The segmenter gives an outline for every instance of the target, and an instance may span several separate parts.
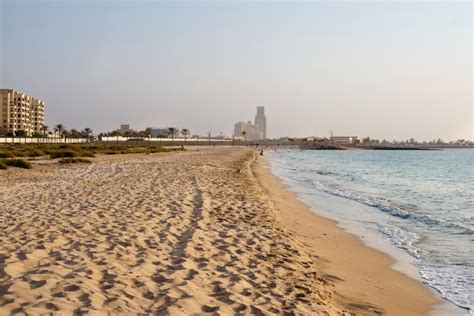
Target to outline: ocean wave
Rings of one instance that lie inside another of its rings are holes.
[[[415,258],[414,264],[420,269],[420,274],[423,280],[429,285],[437,290],[442,297],[467,310],[472,314],[474,305],[474,301],[468,293],[474,292],[474,267],[467,266],[463,264],[442,264],[430,261],[429,257],[429,253],[417,247],[416,244],[420,239],[419,235],[413,232],[406,231],[405,229],[385,223],[379,223],[377,226],[379,232],[388,237],[392,244],[404,250]],[[458,290],[461,287],[468,290],[463,292]]]
[[[437,290],[442,297],[462,308],[468,310],[469,315],[474,315],[474,299],[471,294],[474,292],[474,268],[465,266],[453,265],[442,266],[436,265],[432,265],[426,262],[420,262],[416,264],[420,267],[420,272],[422,279],[426,281],[429,285]],[[462,287],[463,291],[458,290]]]
[[[400,248],[403,249],[415,258],[419,259],[428,254],[421,249],[415,246],[416,242],[420,239],[419,235],[413,232],[406,231],[399,227],[393,226],[386,223],[382,224],[380,222],[377,226],[379,231],[390,239],[391,243]]]
[[[354,193],[337,188],[327,186],[318,181],[312,180],[312,182],[316,189],[331,195],[348,199],[355,201],[368,206],[373,207],[390,215],[402,219],[414,221],[436,229],[443,228],[451,229],[453,234],[474,235],[474,230],[471,228],[457,223],[453,223],[435,218],[429,215],[412,213],[396,205],[392,202],[385,199],[371,197],[359,195]],[[309,182],[307,179],[305,182]]]

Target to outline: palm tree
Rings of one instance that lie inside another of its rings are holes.
[[[172,139],[172,146],[174,143],[174,137],[176,130],[177,129],[173,127],[169,127],[171,128],[168,128],[169,134],[171,135]]]
[[[56,132],[60,135],[62,135],[65,129],[63,125],[61,124],[57,124],[56,126],[55,124],[54,131]]]
[[[86,136],[86,138],[90,140],[90,138],[92,134],[93,130],[92,132],[92,129],[87,127],[86,129],[85,127],[81,133],[82,134],[85,136]]]
[[[43,137],[46,137],[47,137],[48,129],[49,131],[49,126],[48,126],[44,124],[42,125],[41,125],[40,129],[41,129],[43,133]],[[47,138],[46,138],[46,142],[47,142]]]
[[[67,131],[67,135],[71,137],[72,138],[77,138],[81,136],[82,136],[80,132],[77,130],[73,128],[74,129],[71,129],[68,133]]]
[[[247,132],[246,131],[242,131],[242,135],[244,138],[244,143],[246,140],[246,136]]]
[[[43,124],[41,127],[41,129],[43,133],[43,134],[45,137],[49,129],[49,126]]]
[[[65,130],[64,125],[60,124],[56,124],[58,125],[55,125],[54,130],[57,134],[58,133],[59,136],[62,136]]]
[[[184,137],[185,141],[184,139],[184,142],[186,145],[187,135],[189,135],[190,131],[189,133],[189,129],[183,128],[181,131],[181,133]]]

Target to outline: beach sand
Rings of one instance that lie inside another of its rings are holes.
[[[18,312],[37,314],[50,312],[107,314],[168,313],[176,315],[209,313],[230,314],[274,314],[292,313],[304,315],[335,315],[350,312],[360,314],[424,315],[438,302],[425,286],[389,268],[393,261],[385,255],[362,245],[356,238],[337,227],[334,222],[315,216],[265,168],[264,159],[256,157],[250,149],[213,148],[162,154],[104,156],[93,159],[94,163],[65,166],[49,161],[35,162],[33,170],[11,169],[0,172],[0,315]]]
[[[247,149],[209,149],[205,150],[160,154],[104,156],[94,159],[94,163],[64,166],[48,161],[35,164],[32,170],[10,169],[0,174],[0,315],[18,312],[33,314],[52,312],[79,313],[89,312],[126,314],[141,313],[199,314],[204,313],[236,314],[289,313],[333,315],[343,313],[333,302],[330,284],[319,275],[316,263],[300,243],[282,225],[271,207],[271,200],[258,183],[250,168],[253,152]]]

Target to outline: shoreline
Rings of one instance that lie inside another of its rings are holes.
[[[409,315],[444,315],[456,312],[461,313],[454,304],[441,298],[434,289],[400,271],[394,270],[393,266],[397,264],[396,260],[388,254],[365,244],[355,235],[338,226],[338,222],[315,213],[309,206],[300,201],[295,193],[289,190],[282,180],[271,172],[267,158],[255,160],[252,169],[262,186],[272,198],[275,205],[275,210],[284,227],[290,231],[305,248],[313,255],[323,277],[334,283],[334,301],[337,306],[362,315],[369,315],[381,313],[392,315],[398,314]]]
[[[232,313],[285,313],[335,315],[351,313],[359,315],[413,315],[428,314],[434,304],[443,303],[426,286],[389,267],[395,261],[387,255],[364,245],[358,238],[339,227],[335,221],[316,215],[290,191],[285,189],[285,184],[266,167],[266,161],[247,148],[210,148],[169,153],[98,156],[89,164],[64,166],[50,160],[36,162],[32,170],[6,169],[0,191],[5,211],[0,216],[0,314],[20,310],[33,313],[74,312],[150,313],[167,311],[171,314]]]

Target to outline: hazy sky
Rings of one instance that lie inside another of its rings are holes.
[[[47,102],[47,125],[62,123],[69,128],[91,127],[97,132],[115,129],[124,122],[137,129],[153,126],[188,127],[192,133],[219,132],[232,133],[234,121],[253,119],[258,105],[266,106],[269,137],[290,136],[328,136],[331,129],[338,135],[347,134],[390,139],[473,139],[473,7],[471,2],[351,2],[197,2],[35,1],[1,0],[1,87],[15,89],[43,99]]]

